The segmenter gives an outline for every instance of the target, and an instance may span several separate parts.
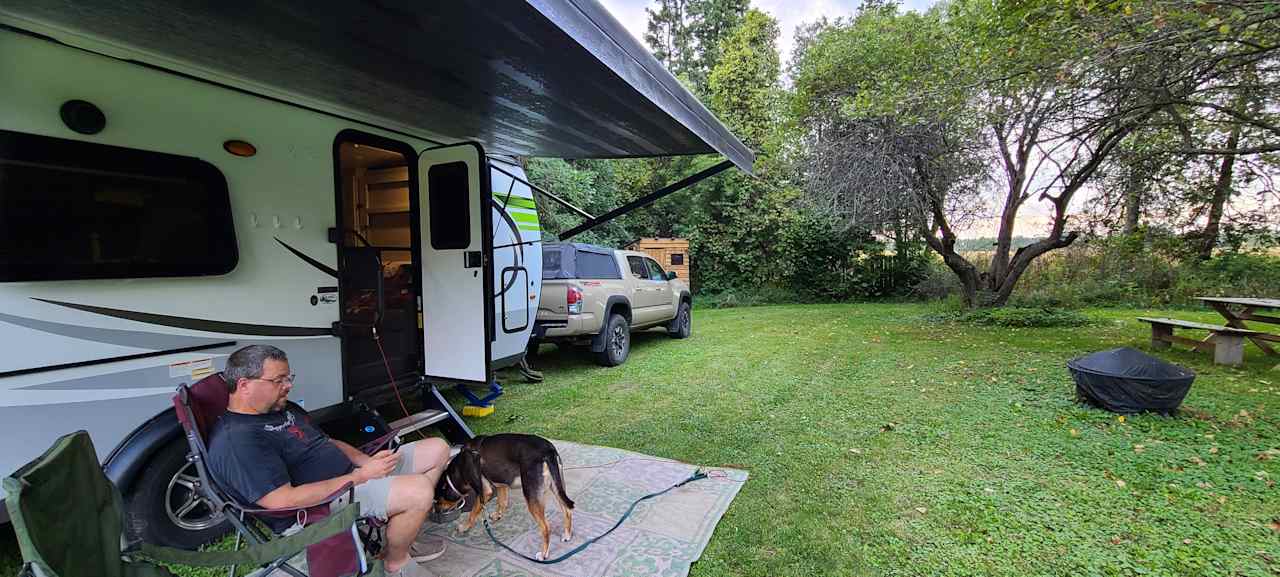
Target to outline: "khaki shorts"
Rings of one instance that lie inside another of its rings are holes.
[[[400,457],[397,467],[388,476],[368,481],[354,488],[355,502],[360,504],[362,517],[377,517],[383,519],[388,518],[389,500],[392,478],[396,476],[413,474],[414,446],[416,442],[403,444],[397,452]],[[348,494],[344,494],[335,500],[335,508],[347,504]]]

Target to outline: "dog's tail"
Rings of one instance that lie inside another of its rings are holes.
[[[574,509],[574,503],[566,494],[560,467],[560,456],[553,448],[551,454],[546,461],[549,470],[559,499],[568,509]]]

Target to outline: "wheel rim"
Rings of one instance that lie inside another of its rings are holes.
[[[686,333],[690,332],[691,326],[691,316],[688,310],[685,309],[681,311],[681,330]]]
[[[611,338],[611,347],[615,354],[615,356],[620,356],[625,353],[627,335],[627,331],[621,326],[614,326]]]
[[[223,515],[212,508],[207,501],[200,496],[197,489],[200,483],[193,464],[188,463],[177,472],[170,481],[164,496],[166,513],[171,521],[180,528],[190,531],[198,531],[210,528],[223,522]]]

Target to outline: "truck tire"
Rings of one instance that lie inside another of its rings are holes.
[[[596,361],[598,365],[610,367],[622,364],[628,358],[630,343],[630,328],[627,319],[620,314],[612,313],[603,329],[604,349],[596,354]]]
[[[184,437],[178,437],[159,450],[153,455],[126,497],[126,529],[130,536],[150,543],[192,550],[223,535],[230,529],[230,524],[192,491],[192,484],[199,482],[194,465],[187,461],[188,447]]]
[[[668,332],[671,337],[678,339],[683,339],[688,338],[691,334],[691,308],[688,302],[682,302],[679,307],[676,317],[670,323],[668,327]]]

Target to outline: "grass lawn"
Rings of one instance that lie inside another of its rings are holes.
[[[1003,329],[930,322],[924,305],[840,304],[695,311],[694,337],[677,342],[658,332],[635,336],[631,358],[621,368],[597,368],[582,355],[545,347],[536,365],[547,372],[546,382],[530,386],[512,378],[494,416],[470,421],[479,434],[516,430],[583,443],[612,446],[702,464],[745,468],[752,474],[718,528],[692,575],[1277,575],[1280,568],[1280,370],[1249,343],[1243,370],[1213,366],[1208,355],[1176,351],[1159,353],[1200,373],[1178,417],[1134,416],[1126,418],[1076,405],[1064,361],[1082,353],[1124,345],[1146,348],[1148,328],[1132,318],[1154,311],[1094,310],[1095,326],[1063,329]],[[15,554],[11,540],[0,543],[0,574],[12,574]],[[1178,311],[1167,316],[1217,322],[1215,314]]]

